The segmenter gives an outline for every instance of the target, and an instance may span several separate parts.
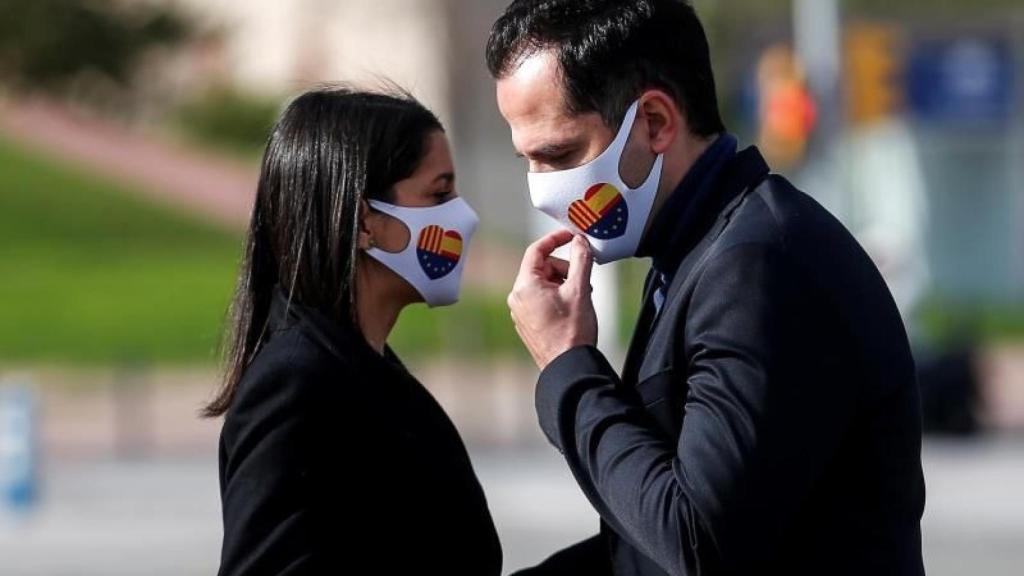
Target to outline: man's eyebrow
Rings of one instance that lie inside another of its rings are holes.
[[[542,145],[531,151],[525,153],[517,151],[516,156],[520,158],[529,157],[535,159],[550,159],[557,158],[573,150],[579,146],[578,141],[564,141],[566,142],[549,143]]]

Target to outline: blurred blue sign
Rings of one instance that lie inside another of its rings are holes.
[[[1013,112],[1014,63],[1011,48],[1004,40],[987,38],[960,38],[921,44],[912,50],[907,69],[907,103],[911,113],[924,120],[953,123],[995,123],[1007,120]]]

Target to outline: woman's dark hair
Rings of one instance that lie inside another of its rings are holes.
[[[709,136],[723,131],[705,31],[692,6],[684,0],[514,0],[492,27],[485,54],[492,77],[499,79],[514,71],[523,58],[537,51],[550,49],[556,54],[564,84],[568,109],[573,113],[598,112],[608,126],[618,127],[630,104],[646,89],[659,88],[669,92],[686,115],[690,129],[697,136]]]
[[[425,156],[429,136],[444,129],[435,115],[406,93],[397,90],[387,93],[358,91],[347,87],[328,87],[307,92],[291,102],[274,126],[265,151],[239,279],[229,315],[224,344],[225,376],[217,397],[202,411],[207,418],[222,415],[229,409],[241,377],[263,342],[273,293],[279,285],[291,301],[313,308],[358,331],[355,315],[355,281],[360,207],[364,199],[391,200],[394,184],[411,176]]]

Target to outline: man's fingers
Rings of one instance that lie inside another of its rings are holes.
[[[567,276],[570,268],[569,262],[560,258],[549,256],[547,262],[551,269],[553,278],[547,278],[552,281],[556,280],[560,282],[564,280]]]
[[[588,293],[590,284],[591,275],[593,264],[593,254],[589,242],[581,235],[577,235],[572,241],[569,265],[569,269],[566,278],[566,284],[579,288],[584,293]]]
[[[572,240],[573,236],[572,232],[565,230],[560,230],[546,235],[529,246],[524,255],[520,272],[531,271],[539,271],[543,270],[547,258],[558,248],[568,243]]]

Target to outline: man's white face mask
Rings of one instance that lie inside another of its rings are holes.
[[[584,165],[563,171],[528,174],[528,182],[533,206],[570,230],[581,232],[588,237],[597,262],[601,264],[623,259],[635,255],[652,208],[661,179],[664,155],[658,155],[645,182],[634,190],[624,183],[619,171],[621,160],[638,112],[639,100],[630,106],[616,137],[601,155]]]

